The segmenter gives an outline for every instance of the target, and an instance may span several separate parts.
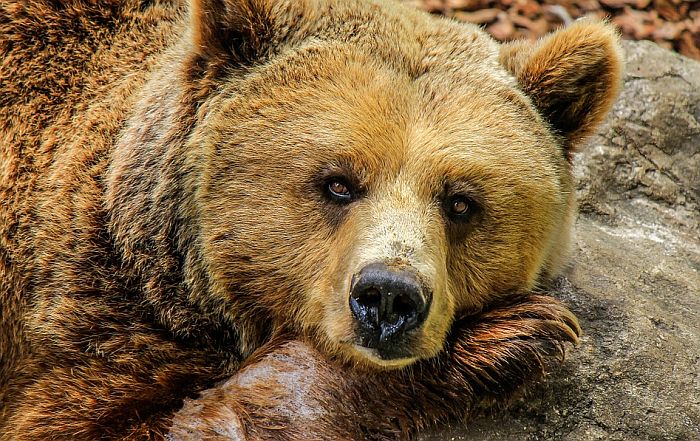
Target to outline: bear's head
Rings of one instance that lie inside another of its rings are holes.
[[[201,103],[197,121],[186,143],[202,257],[210,280],[210,293],[232,307],[233,321],[249,320],[240,328],[270,325],[303,333],[330,353],[371,366],[398,367],[435,355],[442,349],[454,319],[477,311],[508,294],[531,289],[561,270],[568,252],[575,207],[570,156],[607,113],[620,86],[621,64],[616,33],[608,24],[583,20],[537,41],[500,45],[475,26],[434,17],[394,2],[373,0],[194,0],[182,51],[187,54],[186,76]]]

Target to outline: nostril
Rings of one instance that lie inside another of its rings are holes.
[[[406,295],[398,295],[394,301],[393,306],[393,311],[397,316],[409,318],[416,314],[418,309],[416,304],[410,296]]]
[[[380,321],[380,311],[382,298],[382,294],[378,289],[371,287],[368,288],[355,290],[350,298],[350,303],[351,309],[356,318],[367,326],[374,327],[378,326]]]
[[[369,308],[374,307],[379,307],[381,302],[381,294],[379,290],[375,288],[369,288],[363,292],[361,292],[357,298],[358,303],[364,306]]]

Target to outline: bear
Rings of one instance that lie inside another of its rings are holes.
[[[390,0],[7,0],[0,5],[0,308],[0,440],[132,439],[404,439],[431,424],[463,418],[480,406],[506,402],[544,371],[547,361],[581,333],[574,314],[543,291],[567,264],[576,209],[570,158],[605,117],[619,91],[622,65],[617,33],[607,23],[584,19],[539,40],[499,44],[477,27],[433,16]]]

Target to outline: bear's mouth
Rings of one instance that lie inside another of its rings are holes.
[[[394,333],[391,329],[387,331],[381,328],[381,334],[372,330],[357,326],[355,329],[355,338],[353,342],[354,346],[363,350],[361,351],[371,353],[373,357],[383,360],[395,360],[411,358],[417,358],[415,349],[418,345],[419,339],[420,329],[414,329],[406,333]],[[391,325],[397,328],[401,326],[401,320]]]

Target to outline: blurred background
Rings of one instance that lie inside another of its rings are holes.
[[[567,0],[563,1],[537,0],[403,0],[406,2],[433,13],[447,15],[459,20],[481,25],[498,40],[505,41],[520,38],[533,39],[583,16],[607,17],[618,26],[624,38],[635,40],[651,40],[664,47],[700,61],[700,0]]]

